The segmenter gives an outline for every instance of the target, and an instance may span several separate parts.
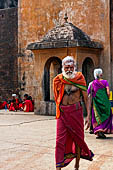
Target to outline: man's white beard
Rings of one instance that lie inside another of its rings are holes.
[[[68,72],[70,71],[65,72],[64,68],[62,68],[62,72],[63,76],[67,78],[68,79],[73,79],[75,76],[76,72],[75,69],[72,73],[72,71]]]

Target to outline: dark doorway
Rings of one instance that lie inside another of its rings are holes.
[[[52,58],[48,59],[45,65],[44,70],[44,82],[43,80],[44,84],[43,82],[44,96],[44,101],[54,101],[53,90],[53,79],[57,74],[61,73],[62,61],[57,57],[50,57]]]
[[[94,64],[91,58],[90,59],[89,57],[85,59],[82,65],[82,72],[86,80],[87,85],[87,87],[89,83],[94,79],[93,72],[94,68]]]

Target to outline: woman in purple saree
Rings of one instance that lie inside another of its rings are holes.
[[[98,135],[97,136],[97,138],[106,138],[105,134],[108,134],[113,133],[113,129],[112,116],[111,106],[109,100],[109,93],[110,95],[109,89],[109,85],[107,81],[102,79],[102,69],[95,69],[94,72],[95,81],[91,82],[88,88],[88,96],[92,96],[89,98],[93,100],[89,103],[93,103],[91,105],[91,121],[93,128],[94,134]],[[88,122],[89,116],[89,115],[88,115],[87,120]]]

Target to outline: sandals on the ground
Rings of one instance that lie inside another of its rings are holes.
[[[98,132],[98,137],[97,135],[96,139],[105,139],[106,137],[103,132]]]

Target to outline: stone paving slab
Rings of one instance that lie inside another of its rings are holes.
[[[34,113],[30,113],[20,112],[10,113],[3,111],[0,110],[0,170],[55,170],[55,148],[56,126],[56,121],[54,116],[48,116],[34,115]],[[80,164],[80,170],[113,170],[113,135],[107,135],[107,139],[104,140],[96,139],[94,135],[89,134],[88,131],[85,131],[85,140],[87,143],[89,147],[95,154],[94,160],[92,162],[81,159]],[[74,164],[74,159],[67,167],[63,168],[63,170],[73,170]]]

